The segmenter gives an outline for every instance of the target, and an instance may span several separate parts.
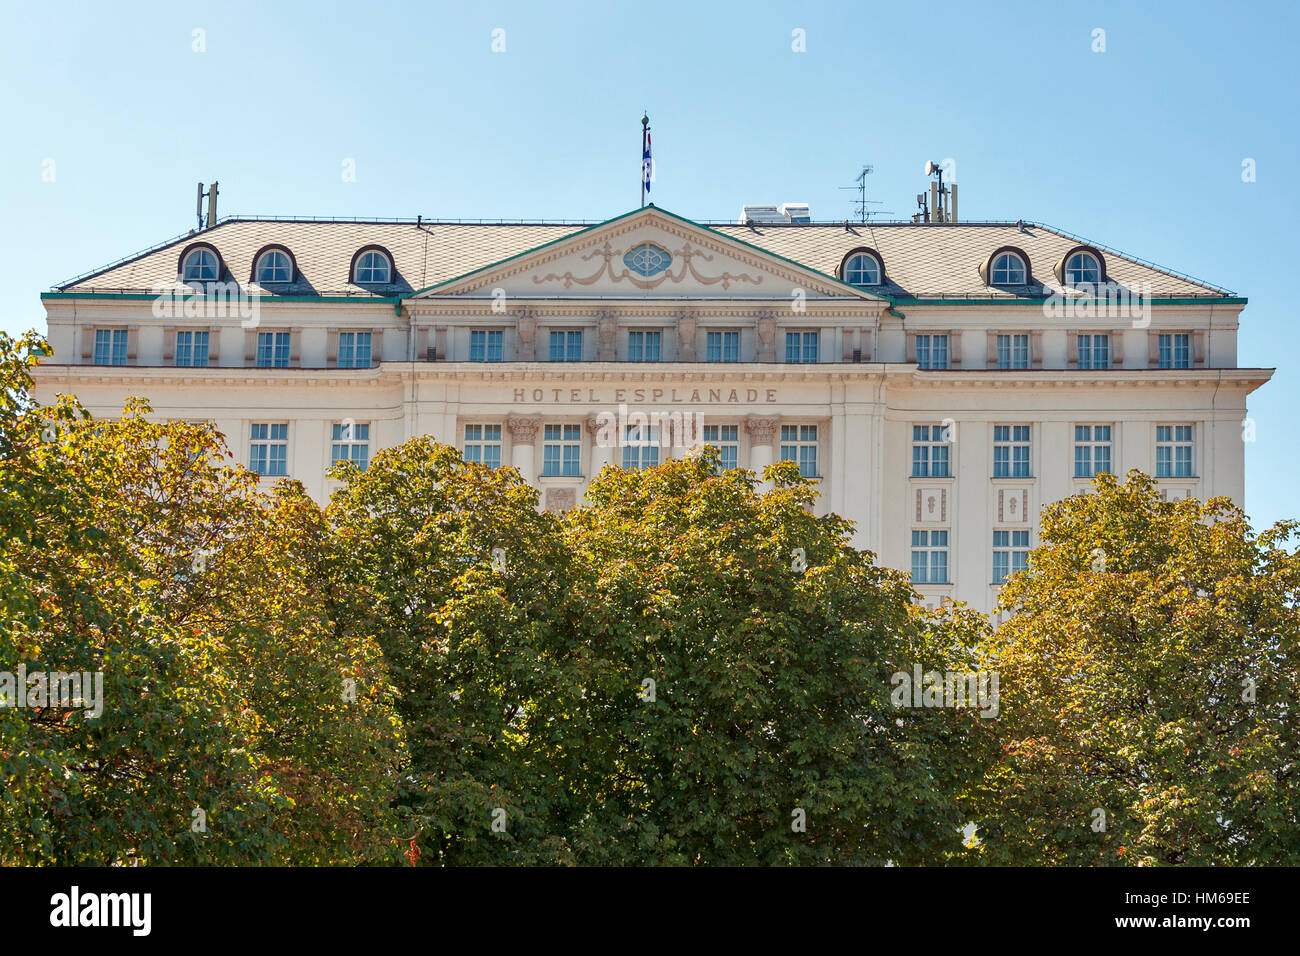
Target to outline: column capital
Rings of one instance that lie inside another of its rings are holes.
[[[761,445],[771,445],[774,441],[781,421],[780,417],[766,416],[750,416],[745,419],[745,427],[750,436],[753,443]]]
[[[518,443],[531,443],[536,440],[537,432],[542,420],[540,416],[525,416],[511,415],[507,417],[506,423],[513,442]]]

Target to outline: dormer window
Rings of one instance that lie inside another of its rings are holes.
[[[391,262],[385,254],[377,250],[370,250],[362,253],[356,261],[354,272],[354,281],[359,285],[374,284],[386,284],[391,282]]]
[[[219,261],[215,252],[206,248],[197,248],[184,255],[181,273],[183,282],[214,282],[218,280],[220,270]]]
[[[1102,281],[1102,272],[1101,265],[1097,257],[1089,252],[1081,251],[1071,254],[1067,259],[1064,271],[1064,281],[1067,285],[1098,284]]]
[[[853,252],[845,259],[842,265],[842,273],[843,281],[854,286],[877,286],[883,283],[883,269],[879,259],[870,252]]]
[[[994,260],[990,275],[990,284],[996,286],[1018,286],[1026,284],[1028,273],[1024,262],[1016,253],[1005,252],[997,255]]]
[[[292,281],[293,275],[293,264],[288,254],[284,250],[273,249],[263,253],[258,259],[255,273],[257,282],[262,284],[285,283]]]

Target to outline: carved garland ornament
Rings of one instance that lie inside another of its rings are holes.
[[[694,259],[699,258],[706,262],[713,261],[713,255],[694,249],[688,242],[673,253],[673,258],[681,260],[681,269],[674,275],[670,267],[653,278],[642,278],[626,267],[618,271],[617,262],[622,262],[625,255],[640,248],[644,243],[639,243],[629,249],[615,249],[607,241],[602,247],[582,256],[583,261],[590,261],[598,257],[602,260],[597,272],[585,277],[576,276],[570,271],[562,274],[550,273],[543,277],[533,276],[533,283],[540,284],[559,279],[567,289],[576,283],[580,285],[592,285],[605,275],[613,282],[628,281],[640,289],[654,289],[666,280],[676,284],[682,282],[688,274],[704,285],[719,284],[725,291],[734,282],[745,282],[757,285],[762,283],[762,276],[752,276],[746,273],[733,274],[728,271],[712,277],[700,274],[695,267]]]

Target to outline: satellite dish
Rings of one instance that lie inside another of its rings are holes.
[[[926,176],[933,175],[938,168],[935,163],[931,161],[927,161],[924,170]]]

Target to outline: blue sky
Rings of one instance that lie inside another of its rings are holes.
[[[657,167],[654,202],[693,219],[733,219],[743,203],[808,202],[818,220],[852,215],[850,185],[863,162],[874,165],[868,194],[899,219],[911,214],[925,159],[955,161],[963,219],[1035,219],[1246,295],[1239,364],[1280,369],[1249,403],[1258,439],[1247,447],[1247,509],[1258,526],[1300,513],[1287,495],[1293,453],[1290,409],[1300,405],[1288,320],[1298,212],[1295,80],[1297,4],[1087,3],[565,3],[19,3],[3,0],[0,57],[5,147],[0,153],[0,329],[44,328],[39,293],[52,284],[182,233],[192,226],[195,182],[221,181],[220,213],[458,218],[605,219],[637,205],[641,112],[651,116]],[[1242,182],[1242,161],[1255,160],[1256,182]],[[805,31],[806,53],[791,50],[795,29]],[[1105,30],[1105,53],[1093,52],[1096,28]],[[505,52],[491,51],[496,29],[504,30]],[[341,176],[344,160],[355,162],[355,182]]]

